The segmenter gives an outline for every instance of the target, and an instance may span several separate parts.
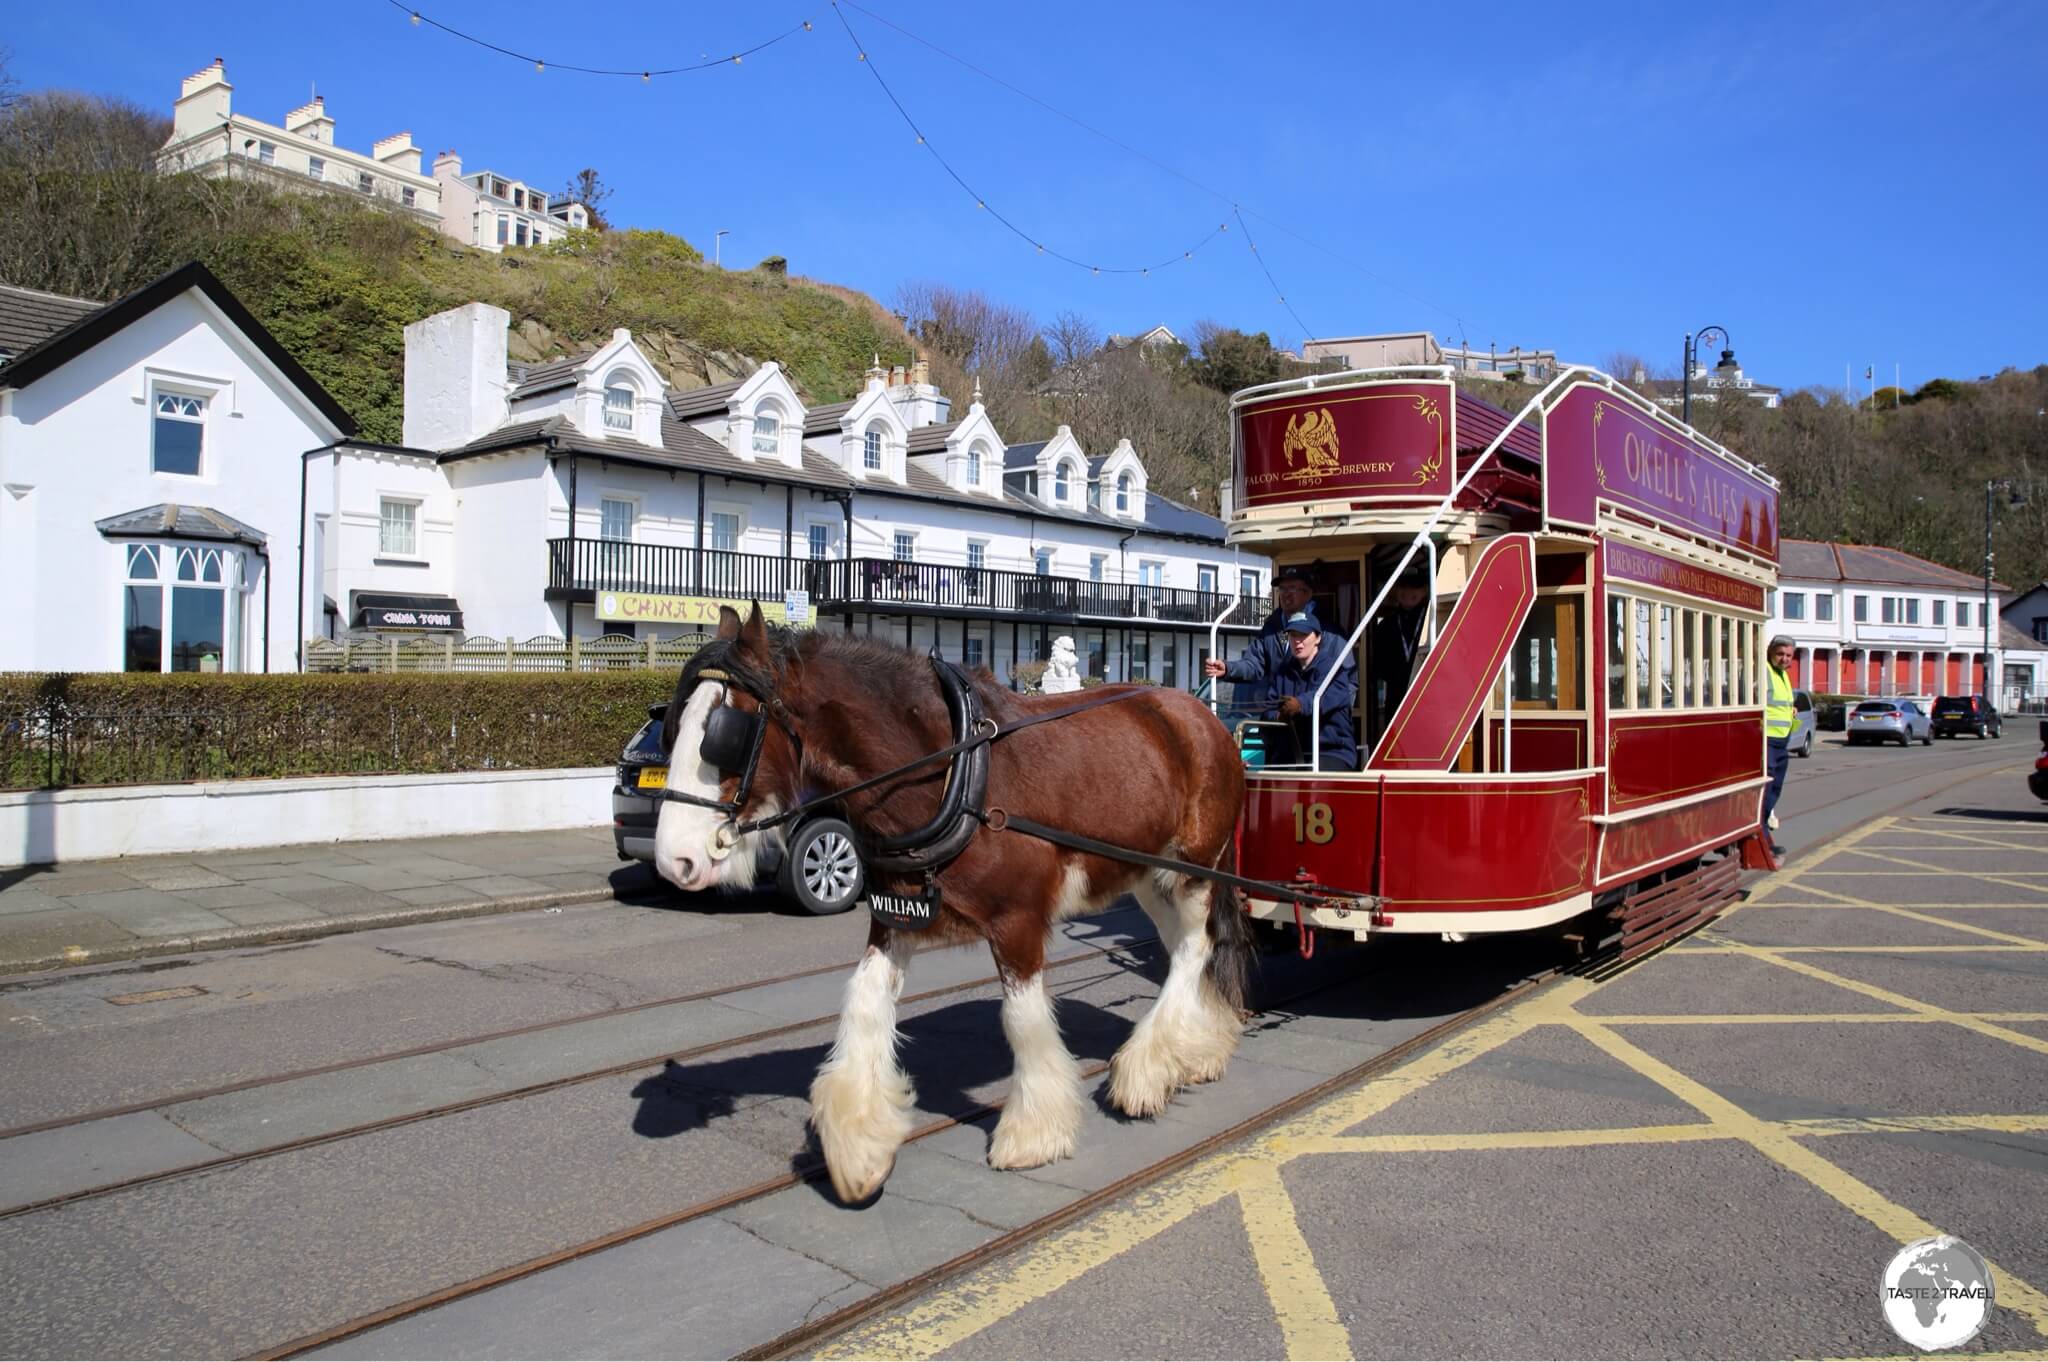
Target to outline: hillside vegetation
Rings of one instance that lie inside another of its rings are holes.
[[[579,233],[560,243],[494,254],[460,247],[426,227],[351,196],[295,193],[153,170],[169,121],[124,102],[52,92],[12,98],[0,71],[0,281],[108,300],[194,258],[208,264],[359,421],[364,439],[401,439],[404,325],[439,310],[481,299],[512,315],[511,357],[529,362],[582,351],[625,325],[680,387],[720,381],[778,359],[813,404],[851,397],[875,355],[891,365],[923,353],[959,413],[978,387],[1000,431],[1012,443],[1047,438],[1064,423],[1096,454],[1128,436],[1146,461],[1155,491],[1212,510],[1229,462],[1228,393],[1300,371],[1264,335],[1197,321],[1183,345],[1119,346],[1078,313],[1045,320],[944,281],[906,283],[888,309],[855,290],[789,276],[778,257],[749,270],[716,270],[683,238],[646,229]],[[1981,571],[1986,480],[2011,481],[1994,511],[1999,577],[2021,588],[2048,577],[2048,365],[1971,383],[1937,379],[1911,394],[1883,392],[1874,406],[1825,390],[1794,392],[1773,412],[1747,399],[1694,403],[1696,424],[1780,477],[1785,534],[1898,547],[1970,573]],[[1532,388],[1474,381],[1472,392],[1518,408]]]

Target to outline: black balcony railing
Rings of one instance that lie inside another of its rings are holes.
[[[1134,583],[1112,583],[1004,570],[873,558],[809,560],[680,547],[565,538],[549,540],[549,595],[558,597],[603,591],[741,598],[777,599],[790,590],[807,591],[814,609],[918,607],[1067,619],[1095,619],[1207,625],[1230,601],[1221,593]],[[1268,607],[1262,599],[1240,601],[1225,623],[1256,626]]]

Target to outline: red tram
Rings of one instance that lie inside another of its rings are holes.
[[[1457,389],[1445,368],[1395,368],[1320,375],[1247,389],[1232,398],[1236,458],[1229,538],[1309,573],[1326,646],[1357,659],[1361,702],[1360,735],[1358,771],[1316,770],[1319,733],[1296,763],[1252,768],[1240,845],[1241,874],[1272,881],[1309,881],[1378,895],[1376,910],[1252,899],[1254,916],[1357,933],[1483,933],[1539,928],[1602,907],[1721,852],[1728,887],[1743,843],[1756,835],[1765,773],[1763,629],[1778,556],[1777,484],[1770,476],[1602,373],[1567,368],[1514,415]],[[1402,572],[1419,568],[1428,587],[1417,651],[1401,677],[1363,643]]]

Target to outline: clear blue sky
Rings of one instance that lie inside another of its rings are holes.
[[[544,72],[412,24],[386,0],[222,1],[168,13],[131,0],[20,7],[2,35],[21,83],[114,93],[168,112],[182,75],[224,55],[238,111],[276,122],[317,84],[349,149],[407,127],[420,145],[552,187],[591,164],[618,190],[608,209],[623,223],[677,231],[707,250],[721,227],[728,262],[785,254],[794,271],[889,297],[913,277],[976,288],[1047,318],[1071,308],[1118,332],[1209,317],[1280,339],[1417,328],[1597,362],[1623,348],[1675,369],[1684,331],[1719,323],[1760,382],[1840,386],[1845,363],[1918,382],[2043,363],[2048,4],[1465,6],[1041,3],[999,6],[863,0],[875,12],[1236,200],[1301,324],[1275,299],[1224,199],[1115,147],[850,8],[844,14],[930,139],[994,207],[1058,251],[1111,266],[1169,259],[1227,220],[1231,229],[1183,263],[1145,277],[1096,276],[1035,254],[974,206],[915,142],[862,65],[826,0],[711,7],[633,0],[597,6],[534,0],[416,0],[425,14],[552,62],[637,68],[681,64],[747,47],[808,17],[815,27],[733,66],[650,82]]]

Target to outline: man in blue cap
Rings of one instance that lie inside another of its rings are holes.
[[[1267,717],[1287,720],[1294,729],[1304,760],[1312,750],[1310,712],[1318,689],[1335,668],[1336,675],[1321,699],[1321,770],[1355,770],[1358,752],[1351,711],[1357,696],[1356,660],[1347,656],[1339,666],[1336,647],[1325,648],[1322,626],[1315,616],[1303,610],[1287,617],[1280,639],[1285,648],[1267,649],[1253,647],[1227,665],[1211,660],[1212,675],[1244,685],[1260,685],[1269,704]]]

